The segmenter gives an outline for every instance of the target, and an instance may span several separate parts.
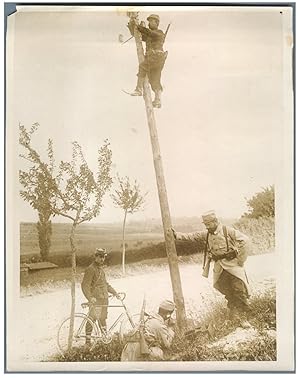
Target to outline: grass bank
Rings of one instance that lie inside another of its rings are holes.
[[[251,310],[248,318],[252,328],[246,330],[239,328],[236,320],[232,320],[221,305],[216,306],[206,317],[201,323],[203,329],[197,334],[192,335],[189,339],[177,337],[172,346],[171,359],[179,361],[276,361],[276,302],[275,287],[267,290],[262,294],[255,295],[251,301]]]
[[[192,320],[200,325],[200,331],[191,335],[190,337],[176,337],[172,345],[169,353],[167,359],[174,361],[276,361],[276,302],[275,287],[253,297],[251,301],[251,309],[249,318],[252,328],[247,331],[237,327],[237,323],[229,317],[227,313],[221,305],[215,306],[199,323],[199,319],[195,316]],[[77,361],[120,361],[120,358],[123,346],[116,340],[108,345],[99,344],[91,351],[84,349],[74,349],[64,356],[58,355],[53,356],[51,361],[62,361],[66,362]]]

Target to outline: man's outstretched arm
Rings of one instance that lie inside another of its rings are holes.
[[[142,37],[145,36],[151,36],[153,38],[157,38],[157,39],[161,38],[163,41],[164,37],[164,33],[160,30],[152,30],[141,25],[137,25],[138,30],[139,30],[142,35]]]
[[[205,231],[200,231],[192,233],[184,233],[176,231],[172,228],[171,230],[172,230],[174,237],[176,240],[191,241],[199,241],[205,239],[206,239],[207,232]]]

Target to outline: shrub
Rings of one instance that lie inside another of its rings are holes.
[[[100,361],[120,361],[123,346],[122,346],[120,342],[116,339],[109,344],[105,344],[99,343],[91,350],[87,348],[73,348],[68,352],[64,356],[60,355],[54,357],[52,361],[63,362],[77,362]]]
[[[261,192],[255,194],[252,198],[247,201],[248,209],[249,207],[249,212],[244,214],[243,217],[250,218],[255,218],[257,219],[261,217],[275,217],[275,201],[274,186],[272,185],[269,187],[264,188]]]
[[[258,219],[250,218],[244,218],[244,217],[234,224],[237,229],[249,236],[254,246],[253,250],[253,254],[265,253],[274,249],[275,247],[275,221],[274,217],[262,217]]]

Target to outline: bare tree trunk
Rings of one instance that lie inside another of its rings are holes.
[[[127,212],[127,208],[125,211],[123,223],[123,227],[122,242],[122,271],[124,276],[126,274],[125,265],[125,255],[126,251],[125,240],[125,230],[126,222]]]
[[[38,233],[38,240],[39,242],[40,254],[43,262],[48,260],[51,243],[52,228],[51,219],[50,221],[51,214],[46,214],[39,212],[39,220],[36,225]]]
[[[68,348],[69,350],[72,346],[72,338],[74,330],[74,326],[75,304],[75,293],[76,271],[76,247],[74,239],[75,237],[75,230],[78,224],[74,222],[72,225],[70,236],[71,254],[72,268],[71,277],[71,297],[72,301],[71,304],[70,323],[70,327],[68,341]]]
[[[177,310],[177,322],[179,330],[182,332],[186,325],[186,319],[185,308],[180,275],[178,264],[178,260],[174,238],[171,232],[171,227],[172,227],[167,195],[159,143],[152,101],[151,92],[147,76],[146,75],[143,88],[144,98],[152,148],[154,165],[156,176],[157,185],[161,211],[168,260],[174,299]],[[137,52],[139,63],[144,62],[144,56],[141,35],[137,28],[135,28],[134,35],[136,43]]]

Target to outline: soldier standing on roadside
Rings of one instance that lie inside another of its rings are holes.
[[[84,274],[83,280],[81,285],[83,293],[91,305],[96,305],[91,307],[90,308],[89,316],[95,321],[98,321],[102,329],[106,332],[106,326],[108,298],[108,293],[111,293],[119,299],[118,293],[107,283],[105,273],[103,267],[105,259],[107,255],[106,250],[101,248],[97,248],[95,252],[95,259],[93,263],[87,268]],[[92,327],[88,322],[86,325],[86,343],[90,345],[90,337],[88,337],[92,332]],[[104,307],[97,307],[97,305],[101,305]]]
[[[219,221],[214,211],[210,211],[202,215],[203,222],[207,230],[193,233],[180,233],[172,229],[175,239],[180,240],[198,241],[202,240],[206,242],[206,248],[208,253],[208,257],[214,261],[213,278],[213,284],[214,288],[224,295],[227,301],[227,306],[230,311],[231,317],[239,320],[240,324],[243,328],[247,328],[251,326],[247,319],[247,314],[249,310],[249,306],[248,299],[250,295],[249,290],[248,281],[244,267],[250,247],[249,238],[239,231],[231,227],[223,226]]]

